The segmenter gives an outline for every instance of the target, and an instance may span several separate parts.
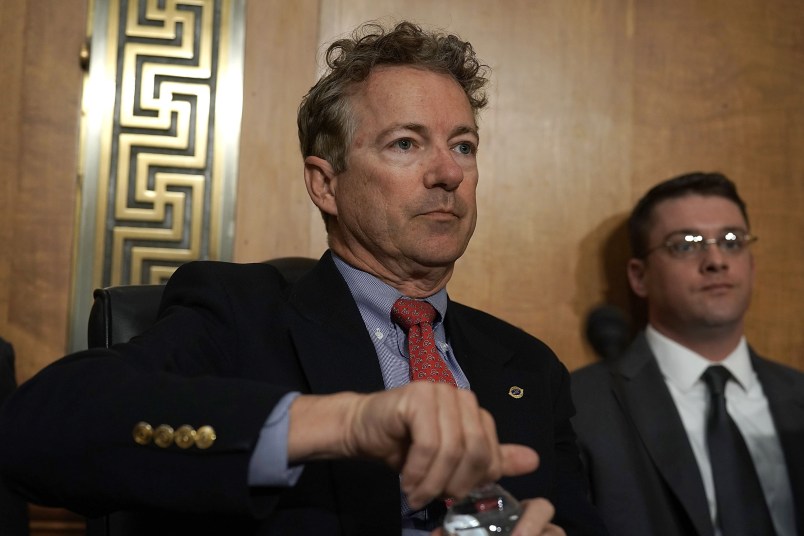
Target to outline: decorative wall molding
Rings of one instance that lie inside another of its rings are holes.
[[[85,328],[94,288],[116,285],[163,283],[181,263],[199,259],[230,259],[232,252],[237,164],[242,101],[244,30],[244,0],[94,0],[91,12],[89,44],[89,70],[85,82],[83,109],[81,191],[73,291],[72,350],[86,347]]]

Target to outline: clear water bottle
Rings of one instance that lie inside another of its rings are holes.
[[[521,504],[509,493],[497,484],[491,484],[474,490],[465,498],[452,504],[445,515],[443,526],[445,533],[449,536],[492,536],[510,534],[521,514]]]

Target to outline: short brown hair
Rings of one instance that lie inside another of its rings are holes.
[[[678,198],[688,195],[712,196],[725,198],[735,203],[739,208],[747,224],[749,223],[746,205],[738,193],[735,184],[724,175],[716,172],[692,172],[666,180],[652,187],[638,202],[632,212],[628,221],[629,237],[633,258],[644,258],[649,249],[648,239],[652,214],[656,206],[664,200]]]

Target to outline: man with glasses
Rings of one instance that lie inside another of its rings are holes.
[[[753,286],[754,264],[750,246],[757,238],[751,234],[746,207],[731,181],[719,173],[690,173],[657,184],[637,203],[628,222],[633,257],[626,264],[630,288],[647,303],[648,324],[622,356],[583,368],[572,375],[572,391],[578,414],[573,419],[593,498],[612,534],[677,536],[787,535],[804,534],[804,374],[760,357],[746,343],[743,324]]]

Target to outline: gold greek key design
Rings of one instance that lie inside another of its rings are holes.
[[[242,67],[245,0],[93,0],[89,28],[89,73],[85,82],[84,119],[82,126],[82,196],[73,300],[79,323],[85,322],[89,308],[82,300],[94,288],[126,284],[157,283],[165,281],[180,264],[195,259],[230,259],[231,253],[242,90]]]
[[[103,279],[112,285],[156,282],[153,269],[168,275],[179,264],[202,256],[202,228],[212,228],[204,216],[210,213],[205,207],[205,194],[210,160],[215,156],[208,151],[212,85],[214,81],[211,58],[218,42],[214,20],[215,2],[199,0],[167,1],[162,9],[155,0],[142,1],[122,0],[125,28],[118,36],[118,98],[119,102],[112,148],[114,156],[113,187],[106,199],[99,199],[99,212],[111,212],[104,242],[111,247],[104,268]]]
[[[227,157],[218,149],[213,111],[217,100],[229,97],[216,93],[225,46],[232,1],[222,0],[109,0],[109,28],[107,61],[114,62],[116,96],[108,147],[108,167],[102,165],[97,208],[98,231],[96,270],[100,275],[97,286],[161,282],[181,263],[200,258],[221,258],[218,237],[221,231],[221,197],[212,194],[220,190],[216,161]]]

